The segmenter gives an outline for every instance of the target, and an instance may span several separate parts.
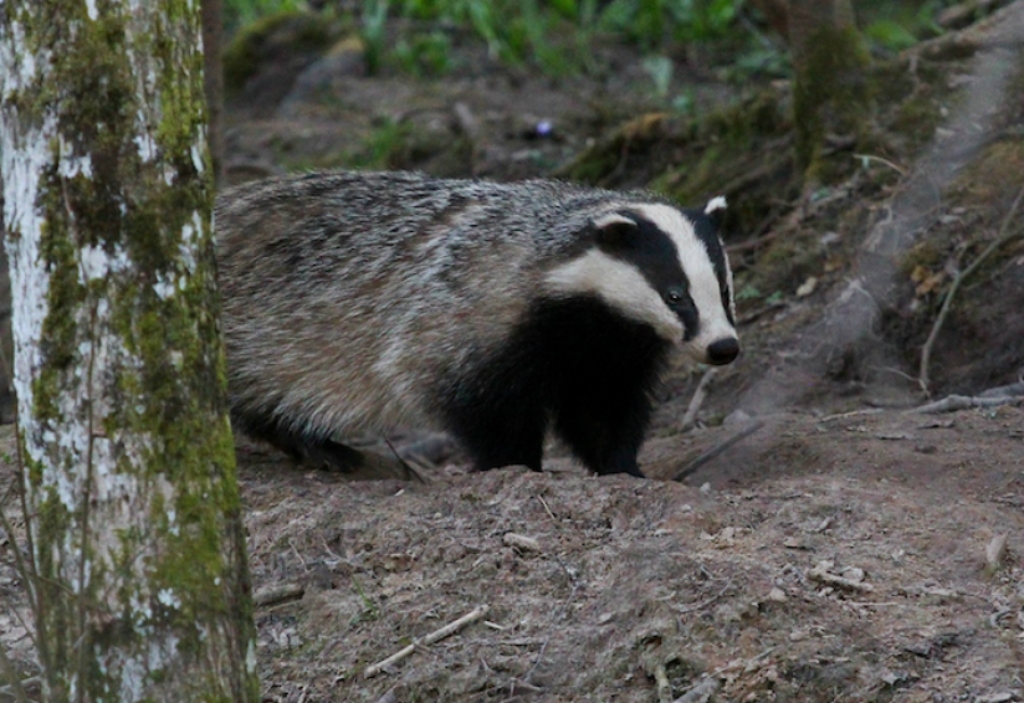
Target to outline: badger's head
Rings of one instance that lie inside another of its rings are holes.
[[[591,218],[577,256],[549,271],[545,282],[557,295],[595,295],[612,309],[629,319],[649,325],[658,335],[680,347],[701,362],[719,365],[729,364],[738,356],[740,348],[736,333],[731,271],[717,230],[725,207],[725,198],[718,197],[711,200],[704,209],[683,210],[662,203],[633,203],[602,212]]]

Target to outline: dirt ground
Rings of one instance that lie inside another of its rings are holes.
[[[456,454],[422,470],[424,481],[352,480],[293,465],[267,448],[240,441],[239,464],[257,605],[260,673],[266,702],[299,703],[322,701],[589,701],[663,703],[674,701],[886,701],[999,703],[1024,700],[1024,402],[928,414],[910,411],[923,402],[901,350],[886,349],[881,376],[838,373],[825,362],[806,363],[805,348],[848,281],[843,271],[822,279],[814,294],[791,295],[781,303],[739,303],[744,356],[709,384],[694,429],[682,422],[704,371],[679,366],[667,377],[641,464],[651,479],[589,476],[553,444],[543,474],[514,467],[471,474]],[[416,137],[403,149],[389,151],[383,166],[424,168],[435,173],[513,178],[549,174],[627,116],[653,108],[638,57],[621,51],[607,79],[553,81],[519,70],[497,70],[469,51],[453,75],[427,82],[393,72],[368,78],[357,53],[341,47],[322,57],[275,67],[258,76],[229,104],[227,167],[232,182],[295,168],[325,166],[373,148],[383,124],[409,124]],[[1016,379],[1023,346],[998,341],[1005,367],[996,375],[957,373],[976,361],[947,338],[936,349],[946,388],[973,395]],[[1018,249],[989,280],[986,316],[1020,325],[1024,253]],[[694,58],[682,73],[702,110],[721,103],[733,94]],[[9,609],[0,608],[0,640],[31,673],[28,639]],[[11,542],[0,542],[0,600],[21,607],[20,580],[10,567]],[[436,642],[430,634],[472,612],[473,620]],[[367,668],[411,645],[414,651],[367,677]],[[857,207],[884,210],[894,197],[890,190]],[[710,459],[705,455],[753,426],[757,429]],[[791,220],[788,227],[815,230],[814,219]],[[550,136],[535,129],[544,120],[555,126]],[[10,466],[0,469],[0,487],[10,479]],[[939,224],[962,227],[964,215]],[[0,452],[11,444],[7,426]]]
[[[292,583],[302,588],[301,600],[258,609],[262,674],[270,701],[428,701],[432,700],[641,701],[675,700],[708,676],[722,684],[715,701],[1008,701],[1021,699],[1024,664],[1024,567],[1020,548],[1024,533],[1024,409],[1006,407],[930,416],[895,411],[828,418],[793,412],[771,416],[760,431],[693,474],[687,482],[589,477],[567,460],[555,461],[543,475],[513,468],[474,475],[452,470],[431,477],[427,485],[389,481],[344,483],[317,472],[285,472],[277,465],[242,461],[256,589]],[[651,441],[642,458],[656,480],[675,474],[681,459],[731,433],[728,427]],[[483,619],[367,679],[365,668],[482,605],[490,608]],[[986,547],[1005,535],[1008,548],[993,567],[986,558]],[[656,674],[662,666],[669,690],[660,699]]]

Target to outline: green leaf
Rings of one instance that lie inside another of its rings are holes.
[[[880,20],[873,23],[865,29],[865,35],[878,44],[888,49],[896,51],[908,48],[918,43],[917,37],[900,24],[892,20]]]

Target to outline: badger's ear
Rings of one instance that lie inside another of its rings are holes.
[[[591,222],[597,243],[608,248],[617,248],[630,245],[639,229],[636,221],[621,213],[615,212],[609,212],[594,218]]]
[[[719,195],[710,199],[703,210],[704,213],[709,219],[717,231],[723,223],[727,208],[727,204],[725,196]]]

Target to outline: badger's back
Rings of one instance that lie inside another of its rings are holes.
[[[384,431],[399,425],[437,425],[434,406],[425,393],[438,378],[499,346],[524,312],[542,271],[538,261],[558,244],[536,236],[555,200],[574,192],[546,182],[508,187],[484,182],[440,181],[413,174],[363,174],[337,173],[281,178],[243,186],[224,193],[217,205],[218,251],[231,389],[236,412],[275,413],[288,423],[301,423],[332,432]]]

